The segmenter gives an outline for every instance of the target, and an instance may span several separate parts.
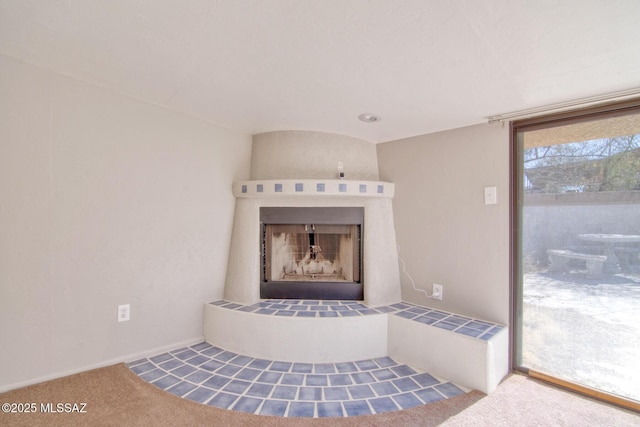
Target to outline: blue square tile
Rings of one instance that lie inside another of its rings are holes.
[[[247,193],[247,185],[242,185],[241,188],[241,192],[243,193]]]
[[[289,406],[288,417],[308,417],[306,418],[314,417],[315,413],[315,404],[312,402],[291,402]]]
[[[396,311],[397,310],[390,306],[383,306],[381,307],[377,307],[377,310],[383,313],[388,313]]]
[[[344,311],[338,311],[339,315],[343,317],[356,317],[361,315],[361,314],[354,310],[348,310]]]
[[[325,396],[325,400],[349,400],[349,395],[348,395],[346,387],[326,387],[324,390]]]
[[[297,317],[316,317],[316,312],[314,311],[298,311],[297,313]]]
[[[388,412],[395,411],[399,409],[395,402],[391,398],[387,397],[380,397],[382,398],[370,399],[369,402],[376,414]]]
[[[225,362],[229,361],[237,356],[237,354],[232,352],[226,351],[224,351],[214,356],[214,358],[221,361]]]
[[[172,359],[157,365],[161,368],[167,371],[171,370],[184,365],[180,360],[176,359]],[[199,357],[203,357],[203,359],[208,360],[210,359],[205,358],[202,356],[197,356]]]
[[[343,412],[342,405],[338,402],[318,402],[317,407],[318,417],[343,417]]]
[[[317,311],[328,311],[329,309],[329,307],[327,306],[317,305],[313,305],[309,307],[310,310]]]
[[[396,387],[402,391],[410,391],[415,390],[420,388],[420,386],[414,381],[410,378],[409,377],[405,377],[405,378],[396,379],[391,381]]]
[[[331,374],[336,373],[336,368],[334,364],[330,363],[323,363],[319,364],[315,364],[315,373],[318,374]]]
[[[402,409],[408,409],[417,406],[422,405],[422,402],[412,393],[405,393],[393,396],[393,398],[398,404]]]
[[[261,369],[263,370],[267,368],[271,363],[271,361],[262,359],[254,359],[248,366],[252,368]]]
[[[167,353],[165,353],[160,355],[152,357],[148,360],[150,360],[155,363],[158,364],[174,358],[171,354]]]
[[[194,390],[185,396],[184,397],[195,402],[203,404],[204,403],[213,396],[216,392],[207,388],[199,387]]]
[[[196,371],[197,370],[195,367],[187,365],[183,365],[175,369],[171,372],[172,374],[180,377],[184,377]]]
[[[399,393],[399,391],[392,383],[388,381],[383,381],[385,382],[375,383],[371,385],[371,386],[376,393],[380,396],[385,396],[393,394]]]
[[[260,415],[277,416],[281,417],[285,415],[288,405],[288,402],[284,401],[272,400],[266,400],[260,411]]]
[[[319,316],[319,317],[323,318],[332,317],[339,317],[338,313],[334,311],[320,311],[322,312],[318,312]]]
[[[299,391],[298,400],[310,400],[321,401],[323,400],[322,389],[321,387],[300,387]]]
[[[264,400],[255,398],[244,396],[237,400],[232,409],[236,411],[239,411],[253,414]]]
[[[291,310],[278,310],[275,314],[275,315],[280,316],[287,316],[291,317],[295,315],[296,312]]]
[[[263,372],[257,380],[258,382],[262,382],[274,384],[278,383],[283,374],[282,373],[274,372],[270,372],[266,371],[268,372]]]
[[[444,396],[436,390],[431,387],[429,388],[421,389],[414,392],[425,404],[434,402],[439,401],[445,399],[445,396]]]
[[[195,351],[188,349],[179,353],[175,354],[175,357],[182,360],[186,360],[197,355],[198,353]]]
[[[439,383],[441,381],[439,381],[428,373],[421,373],[410,377],[415,381],[422,387],[428,387]]]
[[[274,186],[274,191],[277,192],[282,192],[282,184],[280,183],[276,183]]]
[[[367,191],[367,185],[365,184],[360,184],[359,187],[359,192],[362,193],[366,193]]]
[[[351,375],[355,383],[358,384],[371,383],[376,381],[376,379],[368,372],[359,372],[357,373],[352,373]]]
[[[216,373],[220,375],[228,376],[232,376],[236,374],[241,370],[242,370],[242,367],[234,365],[224,365],[224,366],[217,370]]]
[[[382,194],[384,193],[384,186],[379,184],[378,186],[377,184],[377,193]]]
[[[208,405],[213,406],[220,408],[226,409],[230,408],[233,403],[237,400],[239,396],[231,394],[221,392],[217,394],[207,402]]]
[[[388,356],[386,357],[380,357],[373,360],[382,368],[387,368],[392,366],[396,366],[398,363],[394,360]]]
[[[229,392],[237,394],[241,394],[245,392],[249,387],[251,384],[250,382],[239,380],[233,380],[227,384],[222,390],[222,391]]]
[[[229,361],[229,363],[240,366],[244,366],[250,363],[253,359],[253,358],[246,356],[240,355]]]
[[[147,382],[152,382],[166,375],[166,371],[165,371],[161,369],[153,369],[155,370],[148,371],[140,375],[140,378]]]
[[[477,337],[483,333],[484,332],[475,329],[469,328],[465,326],[463,326],[456,330],[457,334],[458,333],[472,337]]]
[[[280,385],[275,387],[274,392],[273,390],[272,398],[276,399],[295,400],[297,395],[298,387],[288,386],[284,386]]]
[[[397,375],[389,369],[381,369],[379,370],[373,371],[372,373],[377,380],[380,381],[396,378],[397,378]]]
[[[327,386],[328,384],[328,380],[327,375],[306,375],[306,385],[309,386]]]
[[[414,319],[413,318],[414,321],[429,325],[431,325],[437,321],[437,319],[434,319],[430,317],[425,316],[421,316]]]
[[[398,365],[400,366],[392,367],[391,370],[400,376],[404,376],[415,375],[417,372],[408,366],[406,365]]]
[[[142,364],[148,362],[148,359],[144,358],[131,362],[127,363],[126,366],[130,368],[134,367],[134,366]]]
[[[463,394],[465,392],[453,384],[451,383],[443,383],[445,384],[440,384],[433,387],[448,397],[454,397]]]
[[[367,370],[378,369],[378,367],[373,360],[362,360],[360,361],[356,361],[355,363],[357,367],[361,370]]]
[[[295,183],[295,191],[298,192],[302,192],[304,191],[304,187],[303,183]]]
[[[202,364],[211,360],[211,359],[205,356],[201,356],[199,355],[195,357],[193,357],[186,361],[189,365],[197,366]]]
[[[435,311],[431,311],[424,314],[425,318],[426,317],[432,318],[436,320],[440,320],[448,316],[446,314]]]
[[[323,183],[317,183],[317,190],[315,191],[320,192],[325,192],[325,184]]]
[[[370,398],[375,396],[371,388],[367,385],[358,385],[356,386],[351,386],[347,387],[349,392],[354,399]]]
[[[420,307],[413,307],[411,308],[405,311],[407,311],[413,313],[420,314],[424,314],[428,312],[430,310]]]
[[[337,362],[336,367],[340,373],[356,372],[358,370],[354,363],[350,362],[345,362],[343,363],[338,363]]]
[[[256,397],[267,398],[275,386],[271,385],[271,384],[255,383],[247,390],[246,395],[252,396]]]
[[[270,368],[268,368],[272,371],[284,372],[288,372],[290,369],[292,365],[292,363],[288,362],[273,362]]]
[[[179,383],[178,383],[171,387],[166,390],[167,391],[179,397],[181,397],[195,389],[197,386],[191,383],[184,381]]]
[[[249,368],[245,368],[240,371],[236,376],[237,379],[247,380],[248,381],[252,381],[254,380],[260,375],[261,371],[259,370]]]
[[[343,402],[344,408],[348,416],[370,415],[372,413],[366,400],[361,400],[359,401],[347,401]]]
[[[465,324],[469,322],[470,318],[465,318],[458,316],[450,316],[446,318],[445,317],[444,321],[460,326]]]
[[[212,357],[213,356],[222,352],[223,352],[223,350],[219,348],[215,347],[210,347],[212,348],[206,348],[208,349],[202,351],[201,354]]]
[[[276,313],[277,310],[272,309],[268,308],[264,308],[256,311],[257,314],[270,315]]]
[[[200,383],[208,379],[212,376],[211,374],[203,371],[197,371],[184,378],[187,380],[194,383]]]
[[[294,363],[293,367],[292,367],[291,371],[295,373],[311,373],[313,370],[313,364],[307,363]]]
[[[417,317],[418,315],[415,313],[414,313],[407,311],[402,311],[395,313],[396,316],[408,319],[413,319]]]
[[[288,385],[302,385],[304,381],[305,375],[299,374],[284,374],[282,378],[281,384]]]
[[[264,192],[263,191],[263,184],[257,184],[256,187],[256,191],[260,193]]]
[[[483,331],[485,331],[491,327],[493,325],[484,322],[478,321],[473,321],[468,323],[464,326],[471,328],[476,329]]]
[[[156,369],[156,367],[153,363],[149,362],[145,362],[145,363],[140,364],[129,369],[131,369],[135,374],[139,375],[142,373]]]
[[[161,378],[153,382],[153,384],[162,389],[165,390],[170,387],[181,381],[180,379],[176,377],[171,375],[167,375],[167,376]]]
[[[335,375],[328,375],[329,381],[332,386],[350,385],[354,384],[349,374],[337,374]]]
[[[340,183],[339,186],[339,192],[347,192],[347,184],[343,183]]]
[[[201,351],[210,347],[212,345],[206,342],[203,342],[192,346],[191,347],[191,348],[197,351]]]
[[[433,324],[433,326],[447,330],[452,331],[458,328],[458,325],[453,324],[445,321],[440,321],[438,322]]]
[[[220,389],[230,381],[232,380],[229,378],[217,375],[214,375],[202,384],[204,386],[214,389]]]
[[[216,360],[209,360],[209,361],[199,366],[199,368],[205,370],[210,371],[214,371],[220,368],[225,365],[221,362]]]

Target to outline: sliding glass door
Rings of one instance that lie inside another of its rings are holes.
[[[596,108],[579,112],[512,123],[512,164],[514,204],[512,214],[513,230],[514,364],[517,369],[595,396],[636,408],[640,398],[640,243],[640,102],[628,102],[623,104]]]

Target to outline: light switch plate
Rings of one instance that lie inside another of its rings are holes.
[[[493,204],[497,204],[497,191],[496,187],[485,187],[484,190],[484,195],[485,203],[486,205]]]

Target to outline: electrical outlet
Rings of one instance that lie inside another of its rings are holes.
[[[119,305],[118,308],[118,322],[130,321],[130,306],[131,305],[127,304],[125,305]]]
[[[442,300],[443,298],[443,286],[439,284],[433,284],[432,294],[432,298],[438,300]]]

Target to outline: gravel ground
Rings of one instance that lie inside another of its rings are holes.
[[[523,365],[533,369],[584,385],[640,401],[640,275],[611,275],[599,280],[587,279],[583,272],[561,273],[541,273],[524,274],[523,345]]]

